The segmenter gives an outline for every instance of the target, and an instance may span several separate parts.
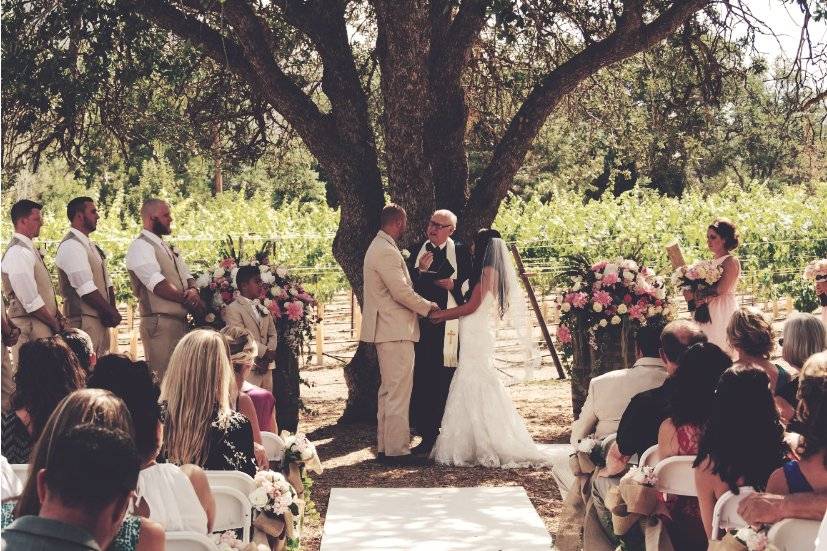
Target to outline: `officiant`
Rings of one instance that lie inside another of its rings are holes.
[[[411,451],[416,454],[428,454],[436,441],[452,377],[458,364],[459,340],[459,330],[458,319],[442,324],[433,324],[424,317],[420,322],[420,340],[415,345],[414,381],[411,402],[411,416],[412,422],[423,441]],[[456,228],[457,216],[449,210],[437,210],[431,216],[426,231],[427,239],[414,248],[408,262],[414,290],[424,298],[437,304],[444,310],[464,303],[464,296],[468,289],[468,281],[472,267],[472,259],[465,245],[450,239]]]

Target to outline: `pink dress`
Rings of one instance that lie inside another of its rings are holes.
[[[700,328],[703,330],[707,337],[709,342],[714,343],[730,356],[734,356],[734,352],[727,341],[726,330],[732,315],[738,308],[738,303],[735,294],[735,289],[737,286],[737,280],[727,289],[718,289],[719,294],[709,300],[708,305],[711,321],[707,323],[700,324]],[[713,262],[719,265],[732,255],[727,255],[713,260]]]

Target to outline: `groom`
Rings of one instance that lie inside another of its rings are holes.
[[[437,438],[452,378],[458,363],[459,341],[459,320],[451,320],[446,323],[435,324],[423,319],[420,323],[420,338],[415,348],[414,386],[411,400],[413,425],[422,437],[422,442],[411,451],[415,454],[429,454]],[[437,210],[432,214],[426,230],[427,239],[414,249],[409,259],[409,267],[415,291],[425,298],[435,303],[442,309],[455,307],[464,303],[464,297],[472,267],[472,261],[466,247],[450,238],[456,228],[457,216],[449,210]]]
[[[417,460],[410,454],[409,411],[414,369],[414,343],[420,338],[417,314],[424,317],[439,307],[416,293],[412,287],[410,276],[397,242],[406,230],[407,218],[404,209],[393,204],[383,207],[380,218],[381,228],[366,252],[363,269],[364,293],[361,338],[362,342],[375,343],[379,362],[381,381],[378,393],[377,434],[378,460],[385,464],[397,466],[418,464]]]

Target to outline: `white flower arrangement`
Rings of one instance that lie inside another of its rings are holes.
[[[599,440],[593,438],[587,437],[579,440],[575,448],[577,452],[582,453],[590,454],[596,446],[600,444]]]
[[[252,505],[256,510],[276,516],[285,514],[288,510],[292,511],[297,495],[293,487],[281,473],[269,470],[263,470],[258,472],[254,478],[255,488],[248,496]]]
[[[314,444],[302,433],[292,434],[286,431],[282,431],[281,437],[284,443],[284,455],[282,460],[284,464],[294,462],[303,464],[310,470],[317,473],[321,473],[323,469],[319,456]]]
[[[269,547],[263,544],[245,543],[241,540],[237,539],[233,530],[228,530],[224,532],[212,534],[212,539],[219,551],[233,551],[237,550],[246,551],[269,551]]]
[[[756,530],[750,527],[740,528],[736,533],[735,537],[746,546],[748,551],[765,551],[768,547],[769,543],[767,534],[762,530]]]
[[[643,467],[635,466],[631,467],[629,476],[632,481],[640,485],[651,487],[655,487],[658,479],[655,473],[655,469],[651,466],[641,466]]]

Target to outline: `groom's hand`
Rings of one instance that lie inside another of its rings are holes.
[[[445,278],[443,279],[435,280],[434,283],[437,286],[443,289],[448,291],[452,291],[454,287],[454,280],[450,278]]]

